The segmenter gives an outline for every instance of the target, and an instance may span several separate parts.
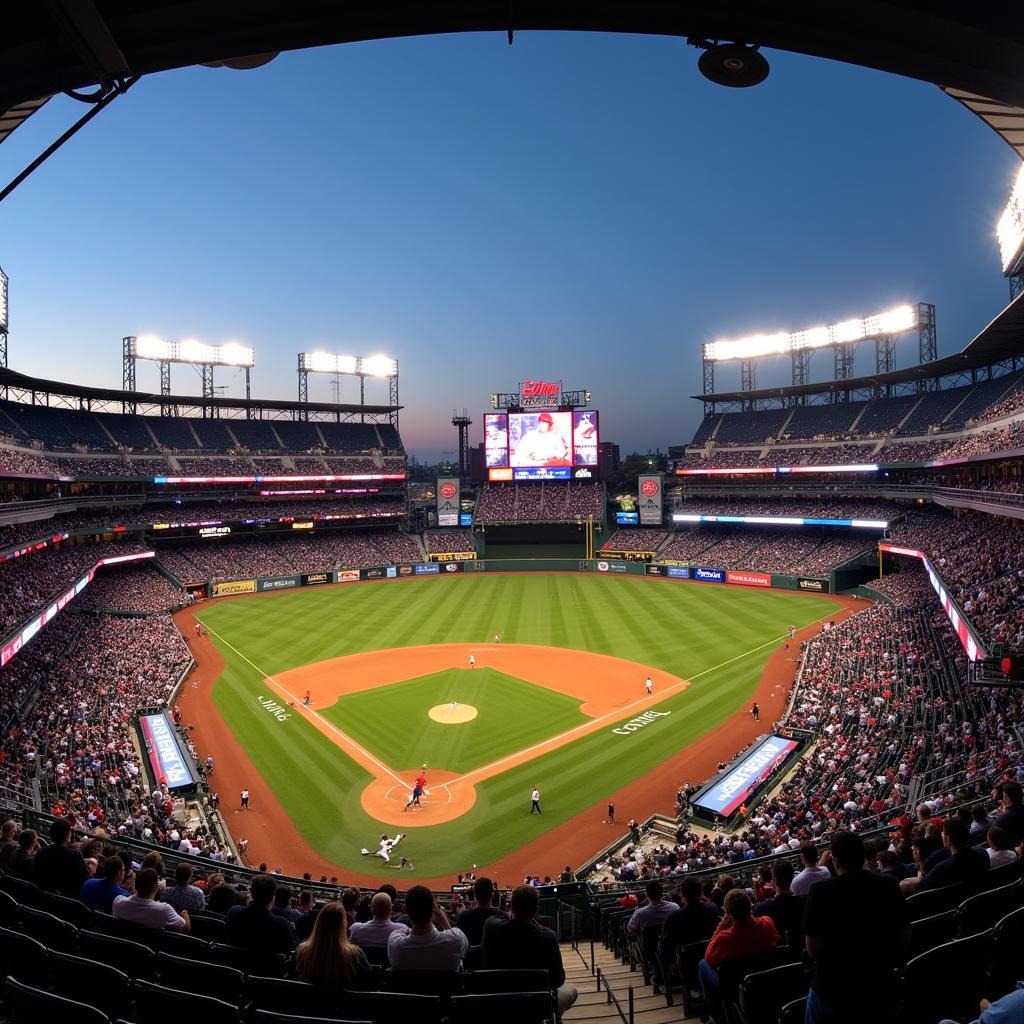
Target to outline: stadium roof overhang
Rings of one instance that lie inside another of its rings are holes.
[[[209,3],[179,0],[13,0],[4,6],[0,47],[0,141],[49,96],[68,90],[89,90],[99,86],[98,95],[138,76],[197,64],[233,61],[238,67],[255,66],[280,51],[379,38],[476,31],[515,32],[529,30],[577,30],[669,35],[698,41],[735,41],[847,62],[938,84],[966,106],[979,99],[1004,106],[1001,115],[1024,109],[1024,17],[1010,4],[963,4],[949,0],[834,0],[826,5],[804,0],[627,0],[458,0],[409,2],[393,0],[222,0]],[[1001,134],[1013,127],[989,121]]]
[[[898,370],[853,378],[745,391],[733,391],[691,395],[695,399],[708,403],[750,402],[771,399],[790,399],[809,395],[836,392],[878,391],[916,382],[933,381],[977,372],[1024,356],[1024,292],[996,316],[962,352],[929,362]]]
[[[399,411],[402,406],[345,404],[283,400],[237,398],[228,396],[204,398],[194,395],[162,395],[158,393],[99,388],[32,377],[0,366],[0,393],[12,392],[30,396],[39,404],[50,404],[41,400],[53,396],[72,400],[81,407],[88,409],[94,404],[108,406],[119,402],[126,406],[160,407],[204,407],[210,409],[233,410],[279,411],[301,413],[310,412],[349,415],[353,414],[384,415]],[[70,407],[66,401],[61,407]]]

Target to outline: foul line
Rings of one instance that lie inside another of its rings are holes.
[[[314,709],[300,702],[297,697],[281,684],[271,675],[264,672],[250,659],[222,636],[210,627],[206,626],[206,631],[216,637],[276,688],[292,700],[294,707],[302,710],[315,718],[344,741],[357,750],[371,762],[402,786],[407,786],[406,782],[391,769],[347,734],[341,730]]]
[[[789,633],[781,635],[743,653],[702,671],[686,680],[682,680],[657,695],[645,697],[567,731],[469,772],[449,781],[448,786],[463,781],[511,761],[556,741],[563,739],[583,730],[591,730],[596,724],[608,719],[621,717],[623,712],[640,705],[662,700],[681,688],[687,687],[690,682],[744,658],[760,650],[786,639]],[[835,611],[801,628],[805,629],[835,616]]]

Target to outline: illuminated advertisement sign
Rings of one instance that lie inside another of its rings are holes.
[[[341,583],[358,582],[360,578],[359,570],[339,570],[337,573],[337,582]]]
[[[888,521],[869,519],[842,519],[744,515],[689,514],[673,513],[673,522],[790,526],[824,526],[854,528],[888,529]]]
[[[475,551],[464,551],[460,552],[454,552],[432,553],[428,554],[429,561],[436,562],[468,561],[477,559],[477,555]]]
[[[315,524],[311,521],[293,521],[290,526],[294,530],[312,530]]]
[[[258,581],[258,591],[262,592],[279,590],[293,588],[299,585],[298,577],[291,576],[289,577],[265,578]]]
[[[473,513],[459,513],[459,527],[472,527],[473,523]]]
[[[573,444],[574,462],[575,466],[596,467],[598,462],[598,446],[599,442],[598,413],[587,409],[578,409],[573,411]]]
[[[700,581],[715,582],[725,582],[726,578],[726,571],[721,569],[703,568],[699,567],[692,570],[692,578]]]
[[[572,469],[568,467],[537,467],[533,468],[519,468],[512,470],[515,481],[544,480],[571,480]]]
[[[492,482],[509,482],[514,479],[513,470],[509,468],[493,468],[488,470],[488,480]]]
[[[0,667],[6,666],[15,655],[87,587],[100,567],[155,558],[154,550],[128,555],[104,557],[97,561],[93,568],[28,623],[21,624],[17,632],[8,636],[0,649]]]
[[[260,475],[238,476],[155,476],[152,483],[159,485],[168,484],[242,484],[322,482],[379,481],[405,481],[406,473],[369,473],[363,474],[308,475]]]
[[[509,466],[508,435],[508,416],[505,412],[494,414],[485,414],[484,418],[485,438],[485,461],[488,468],[496,467],[503,468]]]
[[[880,542],[878,546],[880,551],[895,555],[900,555],[917,558],[923,563],[931,584],[936,593],[943,608],[969,659],[973,661],[987,657],[985,649],[978,635],[948,593],[929,559],[923,552],[913,549]]]
[[[230,526],[211,526],[207,527],[202,527],[198,529],[199,536],[204,538],[221,536],[225,535],[229,535],[232,531]]]
[[[607,573],[624,573],[628,572],[626,563],[621,561],[613,561],[601,560],[596,563],[595,567],[598,572]]]
[[[560,400],[562,387],[561,382],[548,382],[540,380],[526,380],[520,383],[519,392],[520,404],[523,408],[556,407],[560,404]]]
[[[314,585],[319,585],[326,584],[331,582],[331,574],[328,572],[304,573],[301,578],[303,586]]]
[[[674,474],[678,476],[699,475],[765,475],[799,473],[853,473],[874,472],[879,469],[879,464],[850,464],[846,465],[836,465],[756,467],[704,468],[676,468]]]
[[[641,525],[661,525],[663,518],[662,491],[662,474],[643,474],[638,477],[638,503]]]
[[[440,574],[440,565],[436,562],[432,562],[430,563],[418,563],[414,565],[414,571],[415,575],[419,575]]]
[[[155,783],[160,783],[162,779],[168,789],[173,791],[194,786],[198,780],[190,768],[188,759],[182,748],[166,713],[139,716],[139,725]]]
[[[461,485],[457,476],[438,476],[437,481],[437,526],[459,526],[459,514]]]
[[[771,735],[750,752],[739,764],[705,791],[694,798],[694,803],[701,808],[728,817],[736,811],[763,782],[785,763],[798,746],[798,742]]]
[[[639,512],[626,512],[616,511],[615,518],[616,525],[623,526],[635,526],[639,524]]]
[[[690,570],[688,567],[673,565],[666,565],[667,575],[672,578],[690,579]]]
[[[726,581],[731,584],[760,587],[771,587],[771,578],[768,574],[753,572],[726,571]]]

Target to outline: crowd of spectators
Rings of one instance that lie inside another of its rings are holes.
[[[183,584],[287,575],[298,572],[380,566],[395,561],[389,553],[399,551],[414,554],[408,543],[394,539],[394,531],[355,532],[344,531],[301,536],[283,535],[279,537],[231,540],[218,538],[200,542],[161,546],[158,551],[159,563]],[[411,561],[420,560],[417,551]]]
[[[475,551],[475,545],[470,534],[464,530],[445,529],[428,531],[424,535],[425,546],[428,552],[435,553],[470,552]]]
[[[480,492],[477,511],[477,520],[484,524],[540,522],[578,522],[592,516],[596,522],[603,517],[604,489],[600,484],[563,483],[546,481],[540,483],[494,484],[483,487]]]
[[[0,564],[0,636],[6,637],[13,629],[48,605],[53,599],[65,591],[90,570],[101,558],[112,555],[126,555],[148,550],[144,545],[129,541],[124,541],[113,545],[88,544],[52,547]]]
[[[59,475],[57,464],[51,460],[21,450],[0,446],[0,474],[28,474],[51,477]]]
[[[256,471],[250,458],[223,456],[225,457],[177,457],[177,462],[179,469],[179,475],[188,476],[256,476]]]
[[[668,536],[668,532],[654,528],[627,528],[618,528],[602,546],[602,550],[611,551],[617,551],[656,552]]]
[[[186,603],[187,597],[184,591],[153,566],[149,561],[102,568],[89,586],[77,599],[78,610],[146,614],[162,613],[175,610]]]
[[[0,781],[10,789],[37,777],[45,797],[45,809],[90,825],[105,823],[116,829],[129,814],[133,817],[144,800],[142,768],[131,735],[132,714],[142,707],[163,705],[190,660],[189,651],[168,615],[134,618],[67,613],[41,633],[4,668],[2,690],[15,698],[4,706],[8,717],[1,747]]]
[[[910,514],[892,534],[895,543],[920,550],[929,556],[946,588],[981,635],[990,641],[1018,647],[1024,643],[1024,554],[1021,520],[965,511],[953,515],[933,505]]]

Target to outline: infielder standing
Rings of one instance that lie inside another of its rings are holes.
[[[469,659],[469,665],[470,669],[473,669],[475,665],[475,656],[472,654],[470,654]]]
[[[645,683],[647,695],[650,696],[653,694],[653,684],[652,680],[649,675],[646,679]]]

